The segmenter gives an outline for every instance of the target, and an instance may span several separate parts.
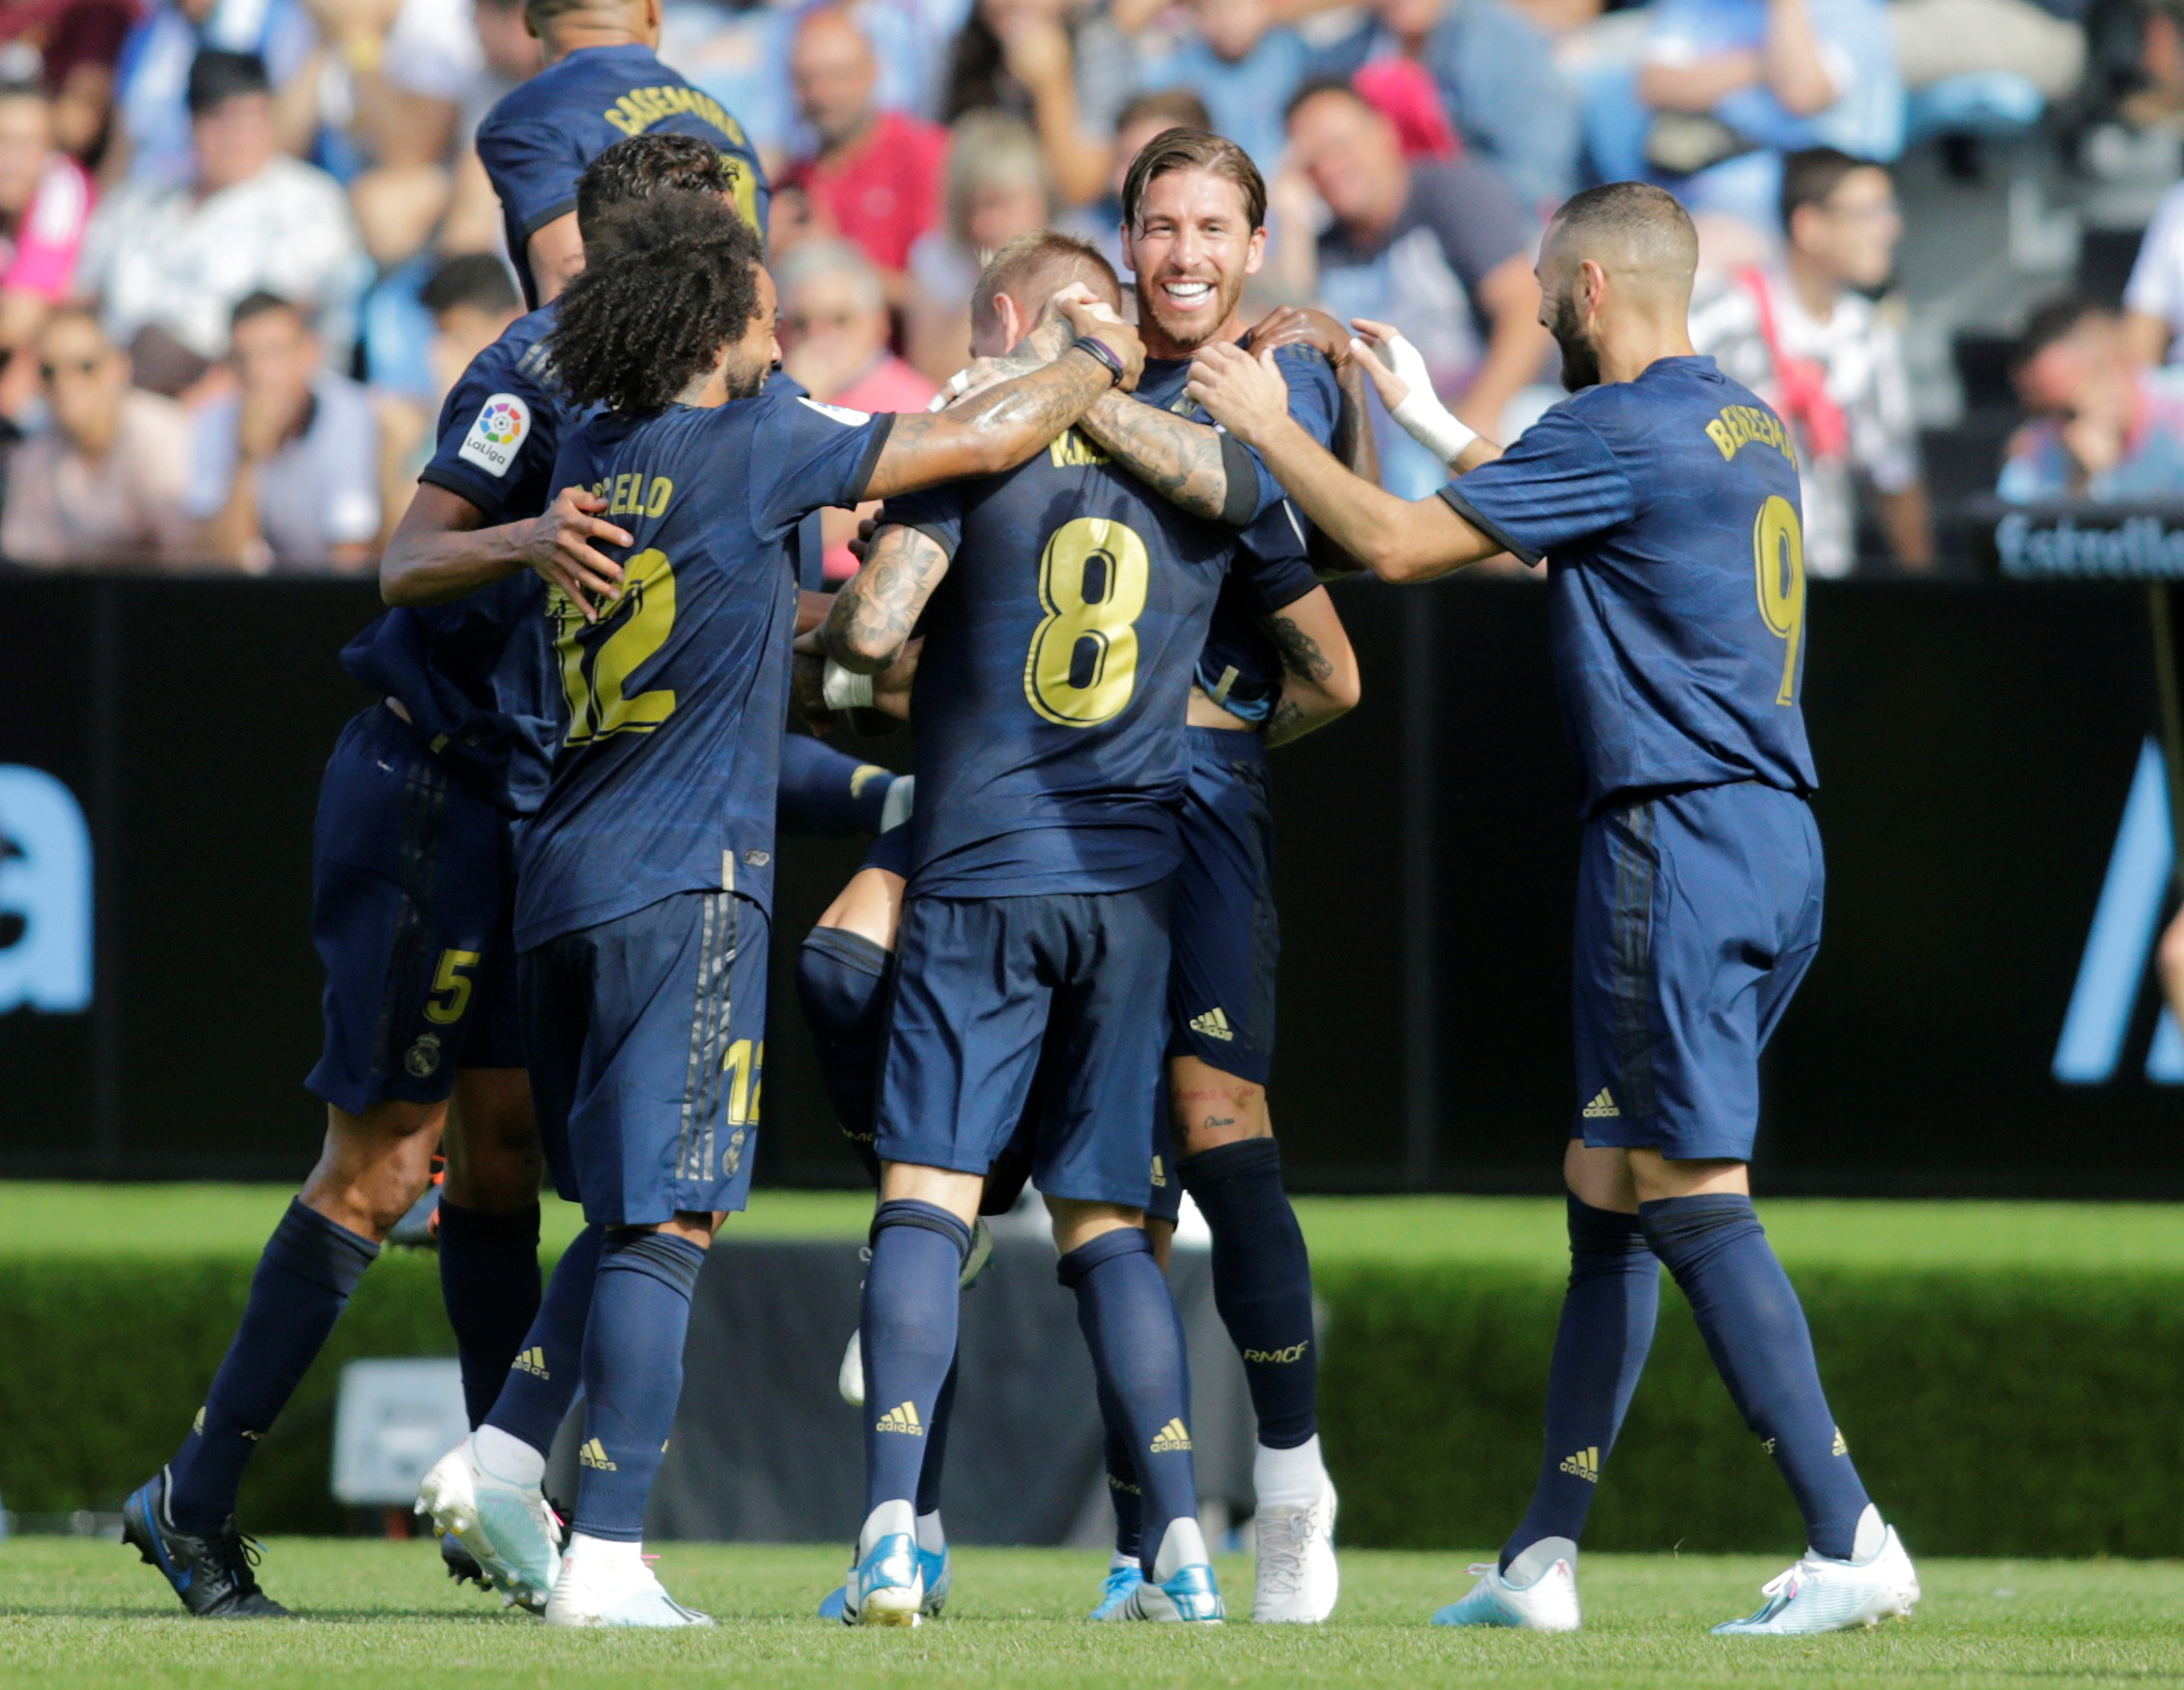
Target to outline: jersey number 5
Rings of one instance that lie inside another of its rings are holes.
[[[1039,596],[1045,614],[1032,634],[1023,679],[1027,699],[1043,719],[1064,726],[1091,726],[1112,719],[1127,707],[1134,693],[1138,653],[1135,622],[1146,606],[1150,577],[1149,556],[1143,540],[1124,523],[1106,519],[1078,518],[1057,528],[1047,543],[1040,564]]]
[[[1754,524],[1753,543],[1758,608],[1770,632],[1786,642],[1782,675],[1777,704],[1790,707],[1797,702],[1797,688],[1806,597],[1800,517],[1795,505],[1778,493],[1764,501]]]
[[[605,620],[591,624],[562,590],[555,587],[549,600],[559,667],[571,718],[565,743],[573,747],[625,732],[650,732],[665,721],[676,706],[675,691],[661,688],[628,696],[624,690],[630,676],[666,643],[676,616],[676,579],[666,554],[653,548],[630,557],[624,566],[623,597]]]

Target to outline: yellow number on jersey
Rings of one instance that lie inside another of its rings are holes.
[[[726,1114],[728,1124],[741,1126],[756,1123],[759,1117],[765,1042],[740,1038],[730,1046],[723,1058],[722,1069],[730,1077]]]
[[[1781,495],[1771,495],[1764,503],[1755,521],[1753,540],[1758,606],[1766,627],[1786,643],[1782,679],[1776,702],[1783,706],[1795,705],[1806,596],[1800,518],[1796,507]]]
[[[723,153],[721,159],[730,181],[732,198],[739,213],[764,240],[767,232],[759,214],[756,179],[748,164],[739,156]]]
[[[1041,560],[1038,595],[1047,613],[1035,629],[1028,652],[1024,682],[1027,700],[1042,718],[1062,726],[1091,726],[1112,719],[1128,706],[1134,690],[1137,657],[1135,622],[1146,606],[1150,577],[1149,556],[1143,541],[1129,526],[1107,519],[1078,518],[1064,524],[1050,537]],[[1086,596],[1093,564],[1099,564],[1102,596],[1095,602]]]
[[[591,624],[558,587],[550,594],[548,613],[555,623],[557,656],[571,718],[566,744],[574,746],[624,732],[650,732],[666,720],[676,707],[675,691],[660,688],[627,697],[624,688],[636,669],[659,651],[672,632],[676,611],[676,580],[666,554],[653,548],[630,557],[624,566],[623,597],[603,624]]]

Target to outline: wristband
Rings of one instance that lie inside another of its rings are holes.
[[[1117,353],[1104,342],[1092,336],[1081,336],[1073,342],[1072,350],[1086,352],[1110,372],[1110,387],[1120,387],[1127,376],[1126,367]]]
[[[1450,467],[1478,435],[1446,409],[1424,384],[1414,384],[1403,402],[1388,413],[1407,433]]]
[[[825,663],[822,688],[823,701],[829,710],[838,711],[873,706],[875,698],[874,676],[851,671],[829,657]]]

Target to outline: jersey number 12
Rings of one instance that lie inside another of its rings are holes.
[[[1757,602],[1764,623],[1772,634],[1786,642],[1782,676],[1776,702],[1782,706],[1795,706],[1806,597],[1800,517],[1796,506],[1779,494],[1768,496],[1756,519],[1753,536]]]
[[[601,623],[591,623],[558,586],[550,596],[548,612],[554,623],[556,650],[570,718],[565,744],[574,746],[626,732],[650,732],[667,719],[676,706],[674,690],[660,688],[630,695],[625,690],[630,676],[666,643],[676,617],[676,582],[672,563],[656,548],[632,555],[625,564],[621,601]]]
[[[1150,579],[1149,554],[1142,539],[1126,524],[1107,519],[1077,518],[1053,531],[1040,563],[1039,596],[1045,614],[1032,634],[1023,679],[1027,699],[1043,719],[1064,726],[1093,726],[1112,719],[1127,707],[1134,693],[1138,653],[1135,621],[1146,607]],[[1097,574],[1099,598],[1091,598]]]

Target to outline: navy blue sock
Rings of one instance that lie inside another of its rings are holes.
[[[959,1367],[952,1362],[939,1394],[935,1402],[928,1429],[925,1454],[921,1464],[914,1511],[921,1517],[938,1510],[948,1434],[956,1396]]]
[[[585,1339],[599,1265],[606,1235],[603,1227],[594,1223],[579,1232],[564,1251],[497,1394],[483,1422],[520,1439],[544,1454],[548,1452],[581,1383]]]
[[[438,1206],[438,1258],[443,1302],[457,1341],[467,1417],[474,1429],[490,1409],[540,1307],[542,1283],[538,1253],[541,1212],[538,1204],[506,1213],[472,1210],[450,1203],[443,1196]]]
[[[294,1198],[279,1222],[257,1265],[244,1313],[207,1394],[196,1422],[170,1464],[170,1509],[176,1526],[192,1535],[208,1535],[234,1512],[241,1475],[257,1443],[270,1427],[326,1341],[357,1282],[378,1253],[379,1245],[326,1219]]]
[[[935,1407],[955,1362],[960,1311],[959,1275],[970,1244],[970,1228],[947,1210],[917,1199],[882,1201],[874,1218],[860,1325],[867,1390],[865,1443],[867,1465],[867,1512],[885,1502],[916,1499]]]
[[[1647,1241],[1685,1293],[1719,1370],[1746,1422],[1774,1457],[1796,1498],[1812,1550],[1842,1560],[1852,1554],[1858,1521],[1869,1501],[1827,1405],[1803,1308],[1765,1237],[1748,1195],[1709,1194],[1642,1203],[1640,1214]]]
[[[1578,1539],[1653,1340],[1659,1303],[1660,1268],[1638,1216],[1599,1209],[1566,1194],[1571,1270],[1554,1343],[1547,1399],[1545,1451],[1529,1508],[1499,1555],[1503,1573],[1518,1555],[1546,1537]]]
[[[1219,1146],[1177,1163],[1178,1176],[1205,1217],[1212,1234],[1211,1266],[1216,1308],[1243,1358],[1262,1446],[1294,1450],[1316,1434],[1316,1368],[1310,1268],[1304,1238],[1281,1180],[1279,1148],[1273,1139],[1252,1139]]]
[[[886,795],[896,776],[875,765],[865,764],[807,734],[794,732],[784,735],[777,793],[777,827],[782,831],[809,835],[836,835],[880,832]]]
[[[574,1530],[589,1536],[624,1541],[641,1540],[647,1503],[668,1441],[683,1383],[683,1360],[691,1298],[707,1251],[688,1239],[658,1231],[616,1230],[608,1234],[601,1254],[583,1349],[583,1382],[587,1399],[586,1439],[579,1455],[579,1481],[573,1518]]]
[[[1115,1525],[1115,1556],[1119,1562],[1139,1562],[1142,1550],[1142,1488],[1138,1481],[1132,1441],[1124,1427],[1124,1416],[1104,1387],[1099,1394],[1105,1429],[1104,1461]]]
[[[1149,1579],[1166,1527],[1177,1518],[1197,1518],[1197,1497],[1189,1425],[1190,1394],[1184,1331],[1170,1291],[1143,1229],[1126,1227],[1104,1233],[1064,1255],[1057,1266],[1060,1282],[1077,1295],[1079,1322],[1102,1388],[1107,1393],[1127,1432],[1141,1490],[1140,1565]]]
[[[890,952],[863,936],[833,928],[815,928],[806,938],[798,953],[797,975],[799,996],[813,1037],[822,1079],[842,1131],[877,1187],[881,1170],[874,1143],[880,1068],[886,1022],[885,974]]]

